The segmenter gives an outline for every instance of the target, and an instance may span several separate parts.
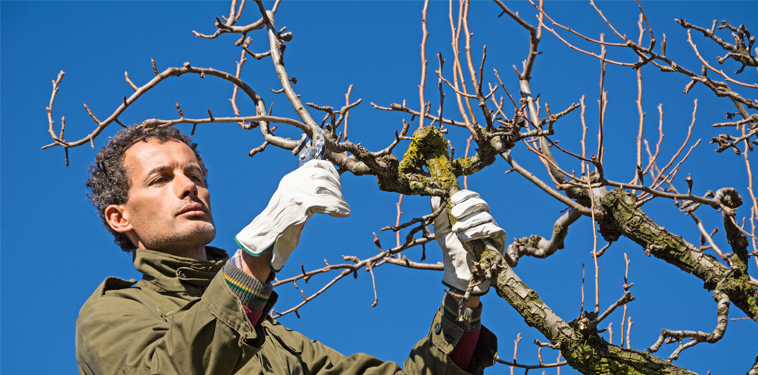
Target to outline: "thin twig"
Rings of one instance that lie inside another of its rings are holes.
[[[427,13],[429,2],[429,0],[425,0],[422,12],[422,31],[421,54],[421,79],[419,87],[420,113],[426,113],[426,104],[424,92],[425,88],[427,68],[426,51],[426,45],[429,34],[427,31]],[[419,128],[424,127],[424,116],[419,116]]]
[[[402,203],[404,195],[400,193],[398,201],[396,204],[397,215],[396,218],[396,227],[400,227],[400,221],[402,213],[401,208]],[[397,231],[396,232],[396,246],[400,246],[401,245],[400,238],[400,234],[399,230]]]
[[[344,140],[348,142],[348,122],[349,110],[346,110],[344,114]],[[346,94],[345,95],[346,102],[345,102],[347,107],[351,106],[350,105],[350,95],[352,91],[353,87],[352,83],[348,89]]]
[[[519,332],[517,335],[516,340],[514,340],[514,347],[513,362],[514,364],[517,362],[518,350],[519,344],[522,339],[522,337]],[[510,371],[511,375],[513,375],[514,369],[515,364],[510,366]]]
[[[593,256],[595,271],[595,313],[599,313],[599,268],[597,260],[597,235],[595,221],[595,205],[594,194],[593,189],[590,182],[590,177],[589,175],[585,178],[587,179],[588,189],[591,205],[592,230],[593,234]]]
[[[392,255],[397,254],[409,248],[436,240],[433,234],[420,239],[414,239],[401,245],[401,246],[385,251],[380,249],[379,254],[363,260],[350,256],[342,256],[353,263],[339,264],[334,265],[327,263],[325,267],[308,272],[302,270],[301,274],[282,280],[276,281],[273,285],[274,287],[299,280],[303,279],[307,282],[311,277],[315,275],[329,272],[333,270],[342,270],[337,276],[311,296],[307,297],[297,305],[283,312],[278,312],[273,316],[276,318],[294,312],[324,292],[345,276],[355,273],[362,268],[370,266],[372,270],[377,267],[387,263],[393,264],[409,268],[428,270],[436,270],[441,271],[444,266],[440,263],[434,264],[413,262],[404,257],[400,259],[389,257]]]
[[[468,158],[468,156],[470,149],[471,143],[473,139],[473,136],[467,139],[465,151],[464,156],[464,158]],[[468,190],[468,183],[467,185],[468,179],[468,175],[464,176],[464,189]]]
[[[632,286],[628,284],[628,277],[630,261],[628,258],[626,253],[624,253],[625,265],[625,271],[624,282],[623,287],[626,292]],[[624,305],[623,313],[621,323],[621,342],[620,346],[623,346],[624,334],[625,322],[627,314],[628,306],[629,305],[625,304]]]

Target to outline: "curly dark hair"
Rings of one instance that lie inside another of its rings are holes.
[[[127,203],[129,196],[130,182],[126,174],[123,163],[125,151],[136,143],[141,141],[145,142],[151,139],[158,139],[161,143],[169,141],[179,141],[190,147],[193,151],[203,172],[204,176],[207,180],[207,169],[197,149],[197,144],[191,141],[189,137],[173,127],[161,127],[153,129],[147,129],[138,125],[134,125],[121,130],[109,139],[108,143],[98,153],[93,164],[88,169],[89,177],[86,183],[88,190],[87,196],[97,211],[104,225],[114,237],[114,242],[125,252],[132,252],[136,248],[125,234],[114,231],[107,222],[104,212],[108,206]]]

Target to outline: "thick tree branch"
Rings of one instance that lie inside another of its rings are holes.
[[[607,241],[615,241],[622,235],[634,241],[652,255],[669,263],[703,280],[706,290],[718,289],[727,295],[731,301],[753,320],[758,321],[758,291],[755,286],[751,285],[749,275],[738,269],[730,269],[712,256],[702,252],[695,246],[680,237],[668,232],[653,221],[640,209],[635,207],[636,197],[629,193],[618,190],[611,190],[601,201],[603,207],[608,214],[604,219],[599,220],[600,232]],[[736,198],[727,191],[720,191],[719,199],[735,208]],[[734,243],[747,246],[747,240],[738,240]],[[732,228],[733,233],[741,232]],[[745,250],[745,260],[747,255]]]
[[[482,253],[480,260],[481,267],[492,272],[492,284],[499,296],[507,301],[524,319],[528,325],[537,329],[560,350],[571,367],[585,374],[620,374],[624,373],[647,374],[695,374],[656,357],[639,351],[622,348],[608,343],[599,336],[596,330],[577,324],[568,323],[555,314],[539,297],[536,292],[525,284],[506,263],[496,250],[489,248]]]

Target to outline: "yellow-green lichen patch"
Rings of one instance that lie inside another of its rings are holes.
[[[623,374],[646,375],[671,374],[693,374],[693,373],[655,356],[646,353],[619,347],[610,344],[595,334],[589,334],[585,339],[572,342],[565,347],[561,347],[565,357],[571,367],[584,374],[603,375]]]
[[[447,151],[447,141],[435,126],[428,126],[417,130],[414,134],[413,140],[406,151],[398,166],[398,181],[402,186],[400,190],[407,191],[411,194],[438,195],[448,195],[453,189],[457,190],[458,184],[456,176],[452,172]],[[425,166],[428,172],[424,171]]]

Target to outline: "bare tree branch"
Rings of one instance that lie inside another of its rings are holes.
[[[714,343],[720,340],[723,336],[727,326],[730,301],[727,295],[717,290],[713,292],[713,297],[718,305],[717,309],[718,321],[717,325],[713,332],[709,333],[698,331],[688,331],[684,330],[678,331],[674,331],[663,329],[659,338],[651,347],[644,351],[648,353],[653,353],[659,350],[661,346],[664,342],[669,343],[678,342],[678,347],[668,358],[669,362],[678,359],[680,353],[686,349],[696,345],[701,342]],[[689,338],[692,340],[683,344],[683,338]]]

